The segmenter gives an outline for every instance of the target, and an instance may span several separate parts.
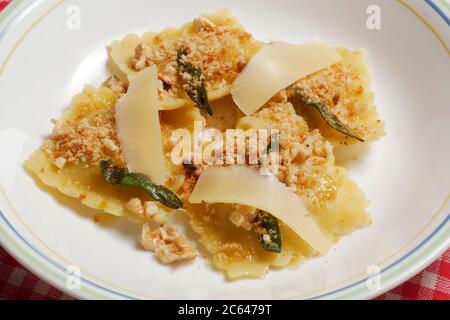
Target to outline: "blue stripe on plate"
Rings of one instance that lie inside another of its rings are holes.
[[[31,249],[43,259],[64,273],[66,273],[66,268],[50,258],[38,249],[18,232],[6,217],[2,211],[0,211],[0,216],[14,233],[18,237]],[[450,212],[447,216],[434,231],[413,249],[396,261],[390,265],[380,271],[380,275],[394,267],[407,258],[412,255],[429,241],[449,222],[450,218]],[[346,290],[363,283],[367,281],[369,277],[366,278],[346,286],[327,293],[310,298],[311,300],[323,298],[330,295],[338,293],[344,290]],[[123,297],[121,298],[131,299],[133,300],[138,298],[129,296],[107,288],[86,279],[82,279],[82,283],[83,282],[94,287],[105,291]]]
[[[425,2],[437,12],[447,24],[448,25],[450,26],[450,19],[447,14],[443,11],[431,0],[425,0]]]
[[[28,247],[43,259],[56,268],[61,271],[65,274],[67,273],[67,269],[63,266],[52,259],[38,249],[30,242],[22,236],[6,217],[0,209],[0,217],[4,220],[6,224],[16,236],[22,240]],[[102,286],[87,279],[81,278],[82,283],[84,283],[105,291],[119,296],[126,299],[135,300],[136,298],[118,292],[107,288]]]
[[[380,271],[380,275],[396,266],[398,264],[413,254],[419,249],[423,246],[432,238],[447,224],[450,219],[450,213],[449,213],[446,218],[432,233],[413,249],[409,252],[390,265]],[[359,281],[342,288],[315,297],[310,299],[318,299],[326,297],[326,296],[338,293],[343,290],[345,290],[363,283],[367,281],[369,277],[367,277],[364,279]]]

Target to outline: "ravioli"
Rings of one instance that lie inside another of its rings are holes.
[[[334,65],[301,79],[293,85],[299,89],[303,95],[312,101],[322,103],[358,136],[367,142],[372,142],[381,138],[384,134],[384,123],[380,118],[374,100],[374,94],[371,90],[369,73],[364,50],[351,51],[340,47],[338,51],[342,57],[341,61]],[[347,145],[357,143],[358,141],[348,137],[330,127],[314,109],[299,101],[294,101],[297,111],[305,118],[311,128],[317,128],[326,139],[336,145],[343,144]]]
[[[278,221],[283,248],[277,253],[266,250],[250,225],[253,209],[239,204],[210,203],[190,204],[189,197],[205,164],[174,163],[170,157],[177,143],[171,139],[174,129],[186,129],[194,139],[194,122],[198,121],[206,128],[214,128],[225,137],[227,129],[279,129],[280,162],[275,167],[275,176],[282,184],[300,198],[309,213],[327,240],[335,243],[357,229],[370,225],[372,220],[367,211],[368,201],[362,191],[349,176],[346,169],[335,164],[332,146],[359,142],[331,128],[316,110],[298,98],[298,92],[312,102],[322,104],[359,137],[366,142],[376,141],[384,135],[384,124],[378,115],[369,81],[369,74],[363,51],[337,50],[342,59],[321,65],[322,69],[306,76],[276,94],[260,109],[245,115],[235,104],[230,94],[232,84],[263,44],[249,35],[229,12],[221,11],[214,14],[204,15],[178,29],[168,28],[159,33],[130,34],[120,41],[114,41],[108,48],[108,63],[114,75],[99,87],[86,86],[83,92],[74,97],[70,107],[64,111],[60,120],[56,121],[53,133],[25,163],[27,169],[46,185],[68,196],[79,199],[86,206],[144,224],[142,242],[144,248],[154,251],[163,263],[178,261],[179,248],[189,249],[182,256],[191,259],[197,254],[171,225],[166,227],[164,218],[150,218],[147,214],[158,212],[166,216],[173,212],[140,188],[107,183],[99,162],[106,160],[117,168],[127,168],[116,126],[116,107],[127,104],[116,102],[128,92],[130,82],[138,72],[155,65],[158,73],[159,120],[167,179],[163,186],[183,200],[185,213],[201,244],[205,247],[214,266],[225,274],[228,279],[248,277],[263,277],[270,269],[295,265],[320,254],[282,221]],[[181,46],[186,50],[187,59],[201,69],[213,112],[211,116],[202,113],[188,95],[177,65],[177,56]],[[264,169],[264,164],[250,164],[246,165]],[[159,226],[153,230],[148,221],[156,222]]]
[[[109,47],[109,64],[114,73],[124,81],[128,81],[139,71],[151,65],[156,65],[159,71],[160,87],[159,96],[162,109],[170,110],[194,104],[185,92],[177,71],[177,52],[182,45],[189,51],[187,56],[194,64],[200,66],[206,79],[207,90],[210,102],[219,99],[230,93],[232,83],[242,69],[261,46],[250,34],[246,32],[236,19],[227,11],[221,11],[215,14],[203,15],[178,29],[174,28],[167,28],[159,33],[146,33],[141,36],[134,34],[130,34],[120,41],[114,41]]]
[[[194,52],[190,56],[196,64],[200,66],[204,72],[207,80],[209,100],[214,101],[229,94],[234,80],[250,60],[262,48],[262,43],[254,39],[244,30],[235,17],[227,11],[220,11],[215,14],[206,14],[178,29],[168,28],[159,33],[146,33],[141,36],[131,33],[120,41],[114,41],[109,47],[109,65],[115,74],[126,82],[139,71],[151,65],[157,65],[159,69],[161,109],[173,109],[194,104],[184,91],[176,70],[176,49],[182,44],[191,44]],[[374,95],[370,88],[369,71],[363,50],[352,51],[344,48],[337,48],[342,60],[334,65],[298,80],[295,84],[312,101],[321,102],[358,136],[365,141],[370,142],[380,139],[384,134],[384,123],[380,118],[374,102]],[[318,113],[298,101],[293,101],[300,113],[305,117],[312,128],[319,128],[324,137],[334,144],[353,144],[358,142],[338,132],[325,123]]]
[[[304,119],[296,114],[291,103],[272,103],[253,115],[240,118],[237,122],[237,127],[245,130],[271,128],[280,130],[281,163],[277,176],[279,180],[295,191],[301,198],[316,221],[329,238],[334,242],[357,229],[369,225],[372,221],[367,211],[368,202],[364,194],[348,176],[346,169],[335,165],[331,144],[324,139],[317,130],[310,130]],[[254,232],[239,228],[229,219],[234,210],[233,205],[221,204],[197,204],[188,206],[187,211],[191,218],[191,224],[200,237],[200,241],[213,256],[212,260],[215,266],[224,271],[228,278],[233,279],[244,277],[263,277],[271,267],[284,267],[302,262],[318,253],[288,227],[284,224],[280,224],[283,246],[281,254],[270,253],[261,249]]]
[[[63,114],[62,118],[57,122],[51,138],[25,162],[26,167],[32,172],[46,185],[53,188],[66,195],[78,199],[87,206],[117,216],[125,216],[135,220],[143,220],[134,213],[126,209],[126,203],[131,199],[136,197],[144,201],[151,200],[148,194],[136,188],[121,187],[106,183],[101,174],[99,164],[100,160],[107,159],[113,160],[116,165],[123,165],[124,161],[120,149],[115,130],[113,113],[118,94],[112,90],[106,87],[95,88],[91,86],[87,86],[82,93],[74,97],[72,104]],[[170,178],[167,182],[167,187],[177,190],[184,180],[184,172],[181,166],[175,166],[170,160],[170,139],[174,124],[184,128],[196,120],[203,121],[202,117],[194,106],[177,110],[176,118],[183,118],[174,122],[174,115],[171,111],[163,115],[166,123],[162,128],[162,132],[166,155],[166,165],[170,172]],[[65,159],[63,164],[59,159]]]

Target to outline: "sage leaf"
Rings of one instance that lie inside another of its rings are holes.
[[[183,207],[183,203],[176,194],[163,186],[154,184],[146,177],[137,173],[129,173],[127,169],[117,167],[112,165],[111,160],[101,160],[100,165],[103,178],[107,182],[114,185],[131,186],[140,188],[144,190],[155,200],[170,208],[178,209]]]
[[[278,222],[278,219],[269,213],[262,211],[260,211],[256,218],[256,232],[261,246],[265,251],[276,253],[280,253],[282,249],[282,243],[281,234]]]
[[[337,131],[345,135],[355,139],[361,142],[364,142],[364,140],[358,136],[346,125],[331,111],[322,103],[317,103],[312,101],[308,98],[303,95],[297,90],[296,93],[297,97],[301,99],[305,104],[314,108],[319,112],[322,117],[327,123],[328,125]]]
[[[187,94],[196,104],[200,110],[211,116],[213,113],[212,109],[209,103],[208,96],[205,83],[205,78],[202,71],[200,67],[196,66],[191,62],[187,60],[187,53],[185,47],[181,46],[178,51],[177,59],[178,69],[179,74],[183,82],[183,85]]]

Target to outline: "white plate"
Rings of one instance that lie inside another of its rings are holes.
[[[174,1],[123,0],[25,1],[14,0],[0,18],[0,239],[3,246],[26,266],[52,284],[76,297],[89,298],[369,298],[379,295],[421,270],[450,245],[449,211],[450,169],[449,124],[450,78],[448,2],[416,1],[401,2],[392,0],[250,1]],[[300,269],[273,271],[264,279],[227,282],[202,259],[190,264],[173,268],[162,266],[136,244],[140,228],[124,221],[112,221],[106,228],[92,222],[92,211],[63,196],[54,196],[25,172],[22,163],[51,131],[50,119],[58,117],[70,100],[86,83],[99,84],[107,75],[105,45],[131,31],[158,30],[168,25],[177,26],[201,13],[224,7],[232,9],[247,29],[260,39],[269,40],[274,38],[299,43],[318,38],[334,45],[368,49],[377,105],[386,125],[387,136],[366,149],[360,161],[350,163],[350,173],[369,197],[374,224],[342,240],[328,256],[307,262]],[[369,30],[366,25],[369,5],[377,5],[381,14],[381,30]],[[70,270],[81,270],[81,288],[72,290],[77,281],[66,272],[68,265]],[[80,9],[80,29],[70,29],[73,24]]]

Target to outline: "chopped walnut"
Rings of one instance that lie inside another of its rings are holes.
[[[183,260],[189,260],[194,258],[197,256],[197,252],[177,230],[174,226],[160,227],[157,229],[151,230],[149,224],[144,224],[143,227],[141,243],[146,250],[154,251],[159,261],[164,264],[168,264]]]
[[[152,201],[146,201],[144,204],[144,212],[145,216],[152,217],[156,215],[159,209],[159,208],[156,202]]]
[[[137,215],[147,221],[152,221],[158,224],[163,224],[168,220],[169,212],[163,205],[156,201],[145,201],[144,203],[138,198],[132,198],[125,204],[125,208],[131,212]]]
[[[142,204],[142,201],[138,198],[132,198],[125,204],[125,208],[131,212],[142,217],[143,215],[144,217],[144,208]]]
[[[110,88],[111,90],[120,95],[124,94],[127,92],[128,88],[128,83],[125,82],[119,79],[117,76],[114,75],[110,77],[103,83],[103,86]]]
[[[58,158],[54,160],[55,165],[60,169],[63,169],[67,162],[67,159],[66,159],[62,157],[58,157]]]
[[[245,229],[249,231],[253,229],[254,225],[254,220],[257,214],[257,210],[256,208],[244,205],[239,205],[237,204],[233,206],[234,210],[231,214],[229,218],[232,223],[239,227],[243,227]]]
[[[215,24],[205,17],[203,16],[202,16],[197,19],[195,19],[193,23],[194,29],[194,30],[198,32],[203,30],[208,31],[212,31],[216,26]]]
[[[114,152],[118,152],[120,151],[120,147],[111,139],[109,138],[103,138],[102,141],[105,147],[110,151]]]
[[[139,44],[135,49],[135,55],[132,59],[130,63],[132,68],[133,68],[138,71],[140,71],[148,67],[147,57],[150,55],[150,48],[147,46],[143,44]]]
[[[144,218],[152,221],[156,223],[157,224],[162,224],[166,222],[167,222],[169,215],[169,211],[160,203],[156,201],[147,201],[145,202],[144,203]]]
[[[141,244],[144,248],[145,249],[149,251],[153,251],[154,250],[154,246],[153,239],[151,236],[151,234],[152,232],[150,227],[147,223],[143,224],[143,225],[141,237]]]

